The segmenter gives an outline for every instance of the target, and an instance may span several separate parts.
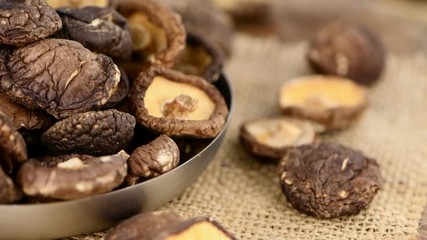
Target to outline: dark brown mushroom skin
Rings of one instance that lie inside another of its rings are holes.
[[[319,30],[310,42],[307,58],[311,66],[318,72],[329,75],[335,75],[351,79],[363,85],[371,85],[378,80],[385,66],[385,48],[378,35],[364,26],[349,22],[335,22]]]
[[[0,168],[0,204],[6,204],[13,203],[19,200],[22,196],[22,194],[15,185],[13,181],[9,176],[5,174],[1,167]]]
[[[91,196],[107,192],[112,190],[121,184],[127,174],[127,167],[126,160],[130,156],[123,152],[117,154],[99,157],[95,157],[82,155],[71,155],[47,158],[47,157],[39,160],[35,159],[31,159],[25,162],[18,171],[17,180],[21,186],[24,193],[30,196],[38,196],[57,199],[62,199],[66,200],[75,199]],[[59,165],[74,160],[82,164],[81,165],[64,167]]]
[[[302,146],[289,150],[278,165],[278,172],[280,180],[280,184],[285,195],[294,208],[302,212],[315,217],[328,219],[342,216],[358,214],[361,210],[367,208],[370,203],[383,183],[378,163],[373,159],[365,157],[363,153],[342,145],[333,143],[321,143],[319,144]]]
[[[27,153],[26,144],[23,138],[15,128],[13,124],[7,116],[0,110],[0,166],[3,166],[4,171],[9,174],[13,172],[14,169],[27,160]]]
[[[156,212],[146,212],[138,214],[121,222],[116,226],[110,230],[108,232],[105,237],[105,240],[150,240],[154,239],[163,229],[180,221],[182,221],[181,217],[175,213],[170,211],[158,211]]]
[[[113,9],[108,7],[103,8],[94,6],[90,6],[76,9],[68,8],[61,8],[57,9],[58,14],[60,15],[63,23],[63,27],[60,34],[64,36],[68,39],[77,41],[87,48],[95,52],[102,53],[108,56],[115,58],[125,59],[129,58],[132,52],[132,40],[130,31],[126,19]]]
[[[111,96],[120,79],[120,72],[118,68],[109,57],[92,53],[78,42],[62,39],[45,39],[15,50],[9,55],[4,57],[4,66],[0,66],[0,90],[6,94],[11,100],[32,109],[42,109],[59,119],[65,118],[74,114],[84,112],[103,105]]]
[[[211,83],[217,81],[219,77],[222,70],[225,58],[223,53],[212,41],[205,37],[205,36],[188,32],[186,40],[186,47],[184,51],[178,59],[177,63],[175,64],[174,69],[176,69],[187,74],[200,76],[204,79]]]
[[[42,143],[47,146],[48,151],[56,154],[75,153],[87,154],[97,156],[112,154],[124,149],[126,149],[133,137],[136,122],[134,117],[127,113],[120,112],[114,109],[102,111],[91,111],[75,115],[57,122],[50,128],[42,134],[41,139]]]
[[[151,179],[167,172],[173,169],[179,165],[180,155],[179,149],[176,143],[171,138],[166,135],[162,135],[147,144],[139,147],[134,150],[128,160],[128,175],[126,179],[129,185],[133,185],[140,181]]]
[[[0,44],[19,46],[25,45],[47,37],[51,35],[62,27],[61,19],[55,11],[56,10],[52,8],[43,0],[17,0],[13,1],[0,1]]]
[[[14,127],[18,130],[22,128],[29,130],[44,130],[50,127],[53,123],[53,118],[48,114],[42,111],[29,109],[23,106],[10,101],[8,97],[4,94],[0,92],[0,110],[4,112],[10,119],[13,123]]]
[[[228,115],[228,109],[223,97],[216,87],[199,77],[190,75],[186,75],[180,72],[160,66],[153,66],[141,73],[134,83],[131,89],[130,98],[137,123],[154,131],[165,134],[169,136],[199,138],[204,139],[216,137],[224,126]],[[145,92],[148,88],[153,80],[157,76],[161,76],[169,80],[183,83],[191,85],[203,90],[211,99],[215,104],[215,108],[209,119],[205,120],[189,120],[173,118],[159,117],[155,117],[150,115],[144,104],[144,100]]]

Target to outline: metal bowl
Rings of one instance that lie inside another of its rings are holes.
[[[52,203],[20,205],[0,205],[0,239],[46,239],[66,237],[103,230],[113,226],[123,219],[127,218],[140,212],[155,209],[181,194],[187,188],[194,183],[216,154],[223,140],[232,110],[232,91],[230,83],[225,76],[221,76],[216,85],[224,97],[230,110],[226,125],[219,135],[210,142],[203,150],[173,170],[156,178],[128,187],[104,194],[82,199]]]

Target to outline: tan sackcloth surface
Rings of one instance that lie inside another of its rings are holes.
[[[279,186],[274,164],[261,163],[243,150],[238,140],[239,127],[243,121],[280,115],[278,100],[278,89],[281,84],[293,78],[312,73],[305,60],[307,43],[303,41],[296,43],[281,43],[273,39],[255,38],[239,34],[234,39],[234,54],[227,64],[225,72],[232,83],[234,91],[234,109],[231,123],[224,141],[216,157],[194,185],[161,209],[171,209],[186,217],[205,215],[212,216],[240,239],[418,239],[419,233],[427,232],[418,229],[424,207],[427,203],[427,114],[426,110],[427,96],[427,58],[423,55],[397,56],[390,52],[387,58],[387,67],[379,82],[369,89],[370,106],[361,120],[352,128],[323,137],[322,140],[338,142],[361,150],[378,161],[385,181],[383,189],[379,191],[368,209],[355,216],[329,220],[320,220],[298,212],[288,203]],[[78,237],[73,239],[93,239],[102,238],[102,232],[93,235]]]
[[[424,107],[427,102],[427,59],[421,55],[399,58],[390,54],[387,60],[387,68],[378,84],[369,90],[370,106],[363,118],[352,128],[324,138],[324,140],[338,142],[361,150],[379,161],[385,182],[384,188],[379,192],[368,209],[355,216],[331,220],[319,220],[300,213],[293,209],[281,192],[273,164],[262,164],[243,150],[238,141],[239,125],[244,121],[280,114],[278,103],[278,88],[284,82],[296,77],[311,73],[305,60],[306,42],[288,45],[271,40],[255,39],[239,35],[235,39],[234,54],[225,71],[234,86],[235,106],[232,122],[228,130],[227,136],[215,160],[195,185],[180,197],[165,207],[177,211],[184,216],[211,215],[226,226],[241,239],[414,239],[417,234],[422,211],[427,201],[427,153],[425,145],[427,141],[427,114]]]

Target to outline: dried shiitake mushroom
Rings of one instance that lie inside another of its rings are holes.
[[[15,202],[19,200],[22,196],[22,194],[15,185],[13,181],[9,176],[5,174],[1,167],[0,168],[0,204],[7,204]]]
[[[280,159],[286,152],[290,148],[313,143],[316,135],[313,125],[308,121],[283,117],[277,117],[273,118],[267,118],[254,120],[243,123],[240,129],[240,140],[244,148],[250,153],[263,158],[274,159]]]
[[[127,173],[127,166],[126,161],[129,155],[122,151],[113,155],[99,157],[95,157],[84,155],[65,155],[54,157],[45,157],[41,159],[31,159],[25,162],[19,170],[17,179],[21,186],[24,193],[30,196],[38,196],[65,200],[81,198],[111,191],[123,182]]]
[[[61,8],[57,9],[58,14],[60,15],[63,23],[63,27],[60,35],[68,39],[77,41],[87,48],[95,52],[102,53],[111,57],[126,59],[130,57],[132,52],[132,37],[126,19],[113,9],[106,7],[101,7],[91,6],[77,9],[67,8]]]
[[[215,82],[219,77],[222,70],[224,60],[224,56],[220,50],[208,39],[204,36],[191,33],[187,33],[186,46],[183,52],[178,59],[174,67],[177,70],[187,74],[200,76],[209,82]]]
[[[20,134],[15,128],[13,124],[7,116],[1,111],[0,112],[0,167],[3,166],[3,169],[8,173],[12,173],[13,169],[18,166],[27,160],[27,153],[26,144],[24,140]]]
[[[187,32],[203,36],[219,47],[225,56],[230,56],[232,49],[232,41],[234,33],[234,28],[233,21],[229,15],[215,6],[210,1],[190,0],[181,1],[169,0],[160,0],[160,2],[169,6],[181,15],[183,23]]]
[[[46,0],[47,3],[54,8],[66,7],[75,8],[79,8],[89,6],[108,7],[111,3],[111,0]]]
[[[55,117],[60,119],[101,106],[107,102],[120,80],[120,72],[118,68],[109,57],[93,53],[77,42],[63,39],[44,39],[13,51],[10,55],[3,56],[4,61],[0,61],[0,83],[0,89],[13,101],[32,109],[43,109]]]
[[[16,0],[12,1],[0,1],[0,44],[19,46],[28,44],[47,37],[57,31],[62,27],[61,19],[52,7],[48,6],[44,0]]]
[[[187,219],[183,219],[178,215],[169,211],[159,211],[155,212],[151,212],[141,213],[121,222],[118,226],[109,231],[105,237],[105,240],[127,239],[152,240],[197,240],[201,239],[206,240],[235,240],[236,238],[217,222],[211,218],[202,216]]]
[[[382,185],[382,179],[378,164],[375,160],[365,156],[362,152],[334,143],[322,143],[314,145],[306,145],[291,149],[285,154],[278,166],[278,172],[282,189],[288,200],[297,210],[316,217],[323,218],[333,218],[348,215],[356,214],[367,207]]]
[[[315,35],[311,42],[307,56],[310,63],[318,72],[330,75],[335,75],[351,79],[361,84],[369,85],[377,81],[381,74],[385,65],[385,50],[383,44],[375,33],[363,26],[348,22],[335,22],[318,31]]]
[[[180,157],[179,149],[176,143],[171,138],[166,135],[162,135],[147,144],[139,147],[134,150],[128,160],[128,175],[126,179],[129,185],[133,185],[138,182],[153,178],[165,173],[173,169],[178,166]]]
[[[114,109],[102,111],[90,111],[74,115],[65,119],[59,121],[42,134],[41,139],[42,143],[53,153],[79,153],[99,156],[115,153],[127,147],[132,139],[134,134],[134,130],[136,122],[134,117],[127,113],[120,112]]]
[[[147,61],[151,63],[168,66],[172,66],[184,48],[185,44],[185,30],[178,15],[168,8],[153,0],[121,0],[117,2],[117,11],[127,18],[132,34],[134,55],[138,55],[143,61]]]
[[[338,129],[346,127],[350,125],[359,118],[367,107],[367,97],[366,90],[352,81],[344,78],[329,76],[311,75],[298,78],[283,84],[280,89],[280,97],[279,102],[284,114],[296,117],[303,118],[317,122],[322,125],[328,130]]]
[[[225,124],[228,113],[227,107],[223,97],[216,87],[199,77],[190,75],[186,75],[180,72],[159,66],[154,66],[141,73],[135,81],[131,90],[130,97],[136,117],[137,123],[155,131],[171,136],[185,136],[199,138],[213,138],[221,131]]]
[[[14,127],[18,130],[22,128],[29,130],[39,130],[39,129],[43,130],[49,128],[53,123],[53,119],[50,115],[46,113],[41,111],[28,109],[23,106],[10,101],[8,97],[4,94],[0,92],[0,109],[4,114],[8,116],[13,123]]]

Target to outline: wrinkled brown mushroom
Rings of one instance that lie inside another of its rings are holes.
[[[183,52],[178,59],[176,64],[175,64],[174,68],[184,73],[192,75],[196,75],[200,76],[209,82],[215,82],[219,77],[222,70],[223,65],[224,61],[224,56],[222,52],[208,39],[204,36],[191,33],[187,33],[186,46]]]
[[[128,175],[126,179],[129,185],[133,185],[138,182],[153,178],[165,173],[173,169],[178,166],[180,157],[178,146],[171,138],[166,135],[162,135],[147,144],[139,147],[134,150],[128,160]]]
[[[132,52],[132,40],[130,31],[126,19],[113,9],[91,6],[77,9],[67,8],[61,8],[57,9],[58,14],[60,15],[63,23],[63,27],[60,35],[61,35],[68,39],[77,41],[87,48],[95,52],[102,53],[111,57],[125,59],[129,58]]]
[[[31,159],[24,163],[19,170],[17,179],[21,186],[24,193],[31,196],[39,196],[64,200],[82,198],[111,191],[122,183],[127,173],[127,166],[126,161],[129,155],[122,151],[117,154],[107,156],[97,157],[81,155],[70,155],[54,157],[46,157],[39,160],[35,159]]]
[[[27,160],[27,151],[25,141],[19,133],[15,128],[9,118],[0,110],[0,164],[7,173],[12,173],[15,167],[19,166],[22,163]]]
[[[244,148],[251,154],[264,158],[279,160],[286,152],[290,148],[313,143],[315,139],[316,135],[314,127],[310,122],[302,120],[282,117],[277,117],[275,118],[267,118],[254,120],[243,123],[240,129],[240,140]]]
[[[135,119],[131,114],[120,112],[114,109],[102,111],[91,111],[74,115],[70,117],[57,122],[45,132],[41,135],[41,140],[52,153],[81,153],[99,156],[100,155],[106,155],[114,153],[126,148],[132,139],[134,134],[135,123]]]
[[[155,212],[151,212],[141,213],[121,222],[114,228],[109,231],[105,237],[106,240],[114,240],[123,239],[132,240],[130,239],[147,240],[159,239],[166,240],[194,240],[198,239],[209,240],[235,240],[236,238],[217,222],[211,218],[203,216],[186,219],[183,219],[178,215],[173,212],[167,211],[159,211]]]
[[[1,167],[0,168],[0,204],[7,204],[15,202],[21,198],[22,194],[15,185],[13,181],[9,176],[5,174]]]
[[[47,37],[61,28],[62,26],[61,20],[55,10],[46,4],[45,0],[17,0],[13,1],[0,1],[0,43],[2,44],[19,46],[28,44]]]
[[[181,19],[178,14],[154,0],[121,0],[117,2],[117,11],[127,18],[131,31],[133,39],[133,45],[134,55],[138,55],[140,59],[134,59],[167,66],[172,66],[179,54],[183,51],[185,44],[185,30],[182,24]]]
[[[76,113],[80,113],[105,104],[112,94],[120,79],[120,72],[118,68],[109,57],[92,53],[78,42],[61,39],[45,39],[15,50],[9,55],[4,57],[4,65],[0,67],[0,89],[12,100],[29,108],[38,109],[43,109],[57,118],[64,118]]]
[[[367,107],[368,103],[366,89],[350,80],[338,77],[331,76],[311,75],[298,78],[288,82],[283,83],[280,89],[279,102],[284,114],[295,117],[307,119],[318,123],[324,126],[326,130],[333,130],[348,127],[360,118]]]
[[[332,218],[349,215],[357,214],[363,209],[367,208],[379,189],[382,185],[382,179],[378,163],[373,159],[367,157],[361,152],[339,144],[331,143],[321,143],[314,145],[305,145],[289,150],[282,159],[278,166],[278,172],[282,189],[288,200],[297,210],[316,217],[323,218]]]
[[[220,48],[224,56],[230,56],[232,49],[232,42],[234,31],[233,21],[229,15],[215,6],[210,1],[190,0],[182,0],[178,1],[174,0],[158,0],[168,6],[169,6],[181,15],[184,26],[187,31],[198,35],[204,36]]]
[[[383,44],[377,35],[366,27],[354,23],[346,22],[335,22],[319,30],[313,38],[310,43],[309,49],[307,57],[311,66],[320,73],[339,76],[351,79],[361,84],[370,85],[378,80],[385,66],[385,50]]]
[[[54,8],[66,7],[75,8],[79,8],[89,6],[91,6],[106,7],[110,5],[111,0],[46,0],[47,3]]]
[[[225,124],[228,113],[227,107],[223,97],[216,87],[199,77],[190,75],[186,75],[180,72],[159,66],[154,66],[141,73],[134,83],[130,95],[130,99],[132,103],[137,123],[155,131],[171,136],[176,136],[200,138],[213,138],[221,131]]]
[[[6,95],[0,92],[0,110],[4,112],[10,119],[13,123],[14,127],[18,130],[22,128],[29,130],[43,130],[49,128],[53,123],[53,119],[51,116],[44,112],[36,110],[32,110],[8,100],[10,99]]]

